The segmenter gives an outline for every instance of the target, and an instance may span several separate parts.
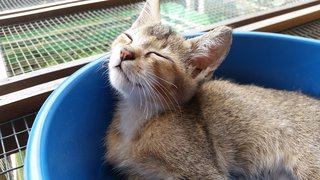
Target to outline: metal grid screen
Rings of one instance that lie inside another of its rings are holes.
[[[9,10],[15,10],[15,9],[31,7],[37,5],[41,5],[55,2],[60,1],[64,1],[62,0],[0,0],[0,12],[6,11]]]
[[[25,150],[29,133],[31,129],[32,124],[37,113],[34,113],[29,115],[18,118],[5,123],[0,124],[0,141],[1,145],[0,152],[0,179],[5,179],[12,180],[10,179],[19,180],[23,179],[23,169],[22,169],[24,162],[25,154]]]
[[[110,43],[120,32],[130,27],[131,23],[135,20],[142,6],[142,3],[134,3],[134,4],[99,10],[93,10],[66,16],[53,18],[34,22],[9,26],[2,26],[0,32],[0,40],[1,50],[6,67],[8,76],[14,76],[57,64],[68,62],[108,51]],[[184,32],[191,30],[224,20],[244,15],[267,10],[277,7],[301,2],[307,0],[295,0],[271,1],[263,0],[259,1],[255,0],[206,0],[163,0],[161,6],[161,11],[163,23],[174,27],[179,32]]]
[[[320,40],[320,19],[297,27],[295,27],[291,29],[286,30],[282,32],[281,33],[298,36],[309,38],[317,39]]]
[[[103,44],[110,44],[112,39],[116,36],[119,31],[122,31],[131,25],[131,18],[127,15],[134,7],[131,5],[126,7],[121,7],[96,11],[91,11],[62,17],[58,17],[30,23],[11,26],[2,27],[0,33],[2,53],[4,57],[8,75],[13,76],[32,71],[49,66],[63,63],[102,53],[108,50]]]

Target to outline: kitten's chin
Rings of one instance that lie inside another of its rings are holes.
[[[125,90],[128,89],[129,89],[129,85],[127,81],[123,76],[123,75],[120,74],[122,73],[117,72],[116,68],[115,70],[109,70],[109,76],[110,82],[113,87],[114,88],[118,91],[122,93],[123,94],[125,94]]]
[[[126,97],[135,92],[132,91],[135,91],[141,88],[141,86],[131,81],[122,70],[115,68],[109,70],[109,80],[112,86],[119,92]]]

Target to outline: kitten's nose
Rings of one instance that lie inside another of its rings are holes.
[[[132,60],[136,59],[135,58],[135,56],[134,52],[131,51],[126,48],[122,48],[120,52],[120,57],[121,61]]]

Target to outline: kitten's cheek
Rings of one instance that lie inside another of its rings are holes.
[[[120,63],[120,47],[116,47],[113,51],[110,57],[109,62],[109,67],[110,69],[115,67],[119,65]]]

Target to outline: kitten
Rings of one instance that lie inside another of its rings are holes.
[[[114,42],[112,46],[112,53],[109,63],[109,76],[112,86],[121,94],[112,123],[108,129],[106,139],[107,152],[105,158],[118,169],[133,179],[226,179],[230,178],[239,179],[320,179],[320,101],[295,92],[290,92],[266,89],[251,85],[239,85],[228,81],[218,80],[210,80],[213,72],[222,62],[229,50],[232,39],[232,30],[226,26],[219,27],[199,37],[186,39],[176,33],[170,28],[160,24],[159,1],[155,0],[147,0],[142,12],[130,29],[120,35]]]

